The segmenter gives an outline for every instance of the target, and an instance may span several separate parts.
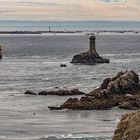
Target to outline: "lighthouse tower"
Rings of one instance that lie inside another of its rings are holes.
[[[90,43],[89,44],[89,52],[93,52],[96,53],[96,48],[95,39],[96,39],[95,35],[92,35],[89,39]]]

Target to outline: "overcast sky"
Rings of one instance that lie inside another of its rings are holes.
[[[29,20],[140,20],[140,0],[0,0],[0,20]]]

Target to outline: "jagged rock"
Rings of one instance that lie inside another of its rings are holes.
[[[116,132],[115,130],[114,135],[112,139],[113,140],[140,140],[140,110],[139,110],[136,112],[123,115],[120,122],[117,127]]]
[[[140,108],[140,89],[139,78],[137,74],[132,70],[130,70],[123,72],[119,72],[116,76],[112,78],[108,78],[104,80],[100,87],[91,92],[87,94],[83,97],[80,98],[82,99],[73,98],[75,99],[69,99],[60,106],[60,109],[77,109],[81,110],[98,109],[107,109],[115,106],[119,106],[120,108],[129,109],[136,109]]]
[[[119,104],[119,108],[124,109],[128,109],[131,110],[129,109],[135,110],[140,108],[140,97],[136,98],[138,97],[132,96],[126,96],[124,100]]]
[[[23,94],[30,95],[37,95],[37,93],[31,91],[27,91]]]
[[[130,102],[126,101],[128,102],[122,102],[119,106],[119,108],[124,109],[130,109],[128,110],[132,109],[133,110],[138,109],[136,106],[137,103],[135,102]]]
[[[37,94],[31,91],[27,91],[23,94],[36,95],[45,95],[43,96],[52,95],[65,96],[78,95],[82,95],[86,94],[78,89],[73,89],[71,90],[65,90],[51,91],[42,91]]]
[[[71,99],[71,98],[67,100],[64,104],[60,106],[61,108],[72,109],[87,110],[98,109],[98,110],[111,108],[113,105],[117,105],[116,104],[113,100],[109,99],[105,98],[107,99],[101,99],[103,98],[99,99],[88,97],[82,97],[79,101],[77,98],[73,99]]]
[[[101,85],[101,87],[93,91],[88,94],[90,96],[94,96],[96,94],[98,95],[104,91],[104,93],[106,93],[110,95],[117,94],[117,95],[119,94],[123,95],[130,94],[137,94],[139,92],[140,94],[140,89],[139,78],[137,74],[132,70],[130,70],[123,72],[119,72],[115,77],[111,78],[109,78],[105,79]]]

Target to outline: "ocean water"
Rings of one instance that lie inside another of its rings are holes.
[[[4,21],[0,20],[0,31],[36,31],[48,31],[49,29],[49,27],[51,27],[51,31],[87,31],[95,31],[93,30],[102,31],[130,31],[128,30],[136,31],[140,32],[140,21],[23,21]]]
[[[70,97],[46,96],[34,96],[24,95],[25,90],[31,90],[37,92],[44,90],[52,90],[57,88],[66,89],[78,88],[87,93],[101,84],[104,78],[116,75],[120,70],[133,69],[140,75],[140,35],[126,35],[98,35],[96,39],[97,50],[101,56],[110,59],[110,64],[103,64],[91,66],[83,65],[74,65],[70,63],[73,56],[88,49],[89,36],[85,35],[73,35],[69,36],[65,35],[58,36],[38,35],[0,35],[0,44],[3,45],[3,60],[0,61],[0,140],[56,140],[60,139],[65,140],[111,140],[111,138],[118,122],[122,114],[130,111],[122,110],[115,108],[108,110],[75,111],[70,110],[54,111],[50,111],[47,107],[50,105],[59,105]],[[59,64],[66,64],[67,68],[61,68]]]

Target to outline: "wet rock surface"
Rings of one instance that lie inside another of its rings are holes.
[[[94,65],[98,63],[109,63],[110,62],[109,59],[105,59],[101,57],[100,57],[98,53],[94,52],[87,51],[87,52],[82,53],[74,56],[71,62],[71,63],[76,64],[81,64]]]
[[[139,109],[140,107],[140,89],[139,78],[137,74],[132,70],[128,70],[124,72],[120,72],[114,77],[105,79],[99,88],[98,88],[82,97],[80,99],[76,98],[72,99],[72,98],[69,99],[64,103],[58,107],[56,108],[59,109],[76,109],[83,110],[102,109],[108,109],[117,106],[120,108],[125,109]],[[50,106],[49,108],[54,110],[54,106]]]
[[[122,116],[121,120],[117,127],[116,132],[115,130],[114,135],[112,139],[113,140],[140,140],[140,110],[136,111],[138,112],[130,113],[126,114]]]
[[[86,94],[78,89],[73,89],[71,90],[64,90],[50,91],[42,91],[38,93],[36,93],[31,91],[27,91],[23,94],[27,94],[26,95],[28,94],[29,95],[41,95],[45,96],[50,95],[66,96],[77,95],[81,95]]]

